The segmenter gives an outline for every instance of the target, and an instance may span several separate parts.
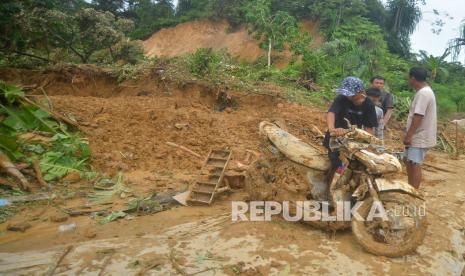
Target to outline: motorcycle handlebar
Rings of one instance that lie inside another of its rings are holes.
[[[348,133],[352,131],[352,129],[344,129],[344,135],[343,136],[347,135]],[[330,133],[330,137],[340,137],[342,136],[338,136],[333,133]]]

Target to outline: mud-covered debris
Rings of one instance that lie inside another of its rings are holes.
[[[0,168],[8,174],[12,176],[18,180],[18,185],[21,190],[27,191],[31,190],[31,187],[28,180],[25,177],[15,166],[7,155],[0,151]]]
[[[39,160],[35,159],[33,160],[32,161],[32,166],[35,173],[36,178],[38,182],[43,188],[47,189],[49,188],[49,184],[44,180],[42,171],[40,167],[40,163]]]
[[[16,196],[7,198],[8,202],[13,203],[22,203],[39,201],[46,200],[52,200],[56,198],[56,194],[33,194],[29,195],[21,196]]]
[[[266,172],[265,171],[262,175],[264,179],[267,183],[274,183],[276,180],[276,176],[268,173]]]
[[[102,219],[97,222],[100,224],[104,224],[117,220],[117,219],[126,217],[127,213],[126,213],[123,211],[114,211],[109,215]]]
[[[21,223],[12,224],[8,225],[7,228],[8,231],[20,232],[24,232],[28,229],[32,227],[32,225],[30,223],[26,222],[19,222]]]
[[[29,133],[23,133],[18,135],[17,138],[19,140],[25,142],[33,143],[37,143],[46,145],[50,145],[51,141],[51,137],[36,133],[32,132],[27,132]]]
[[[201,155],[185,147],[172,142],[166,142],[167,145],[177,148],[194,156],[200,159],[205,159]]]
[[[68,183],[73,183],[77,182],[81,180],[81,177],[79,173],[77,172],[70,172],[61,180]]]
[[[174,125],[176,129],[181,130],[187,128],[189,124],[185,123],[177,123]]]
[[[231,187],[233,189],[240,189],[244,188],[245,184],[245,174],[242,172],[228,171],[226,171],[224,177],[230,188]]]
[[[87,229],[84,234],[85,237],[91,239],[95,238],[97,235],[96,231],[95,231],[91,229]]]
[[[61,233],[71,232],[75,230],[77,226],[76,223],[72,222],[74,223],[67,224],[63,224],[58,227],[58,232]]]
[[[173,195],[173,199],[177,202],[182,205],[187,206],[187,202],[186,201],[190,193],[189,191],[185,191],[185,192],[180,193],[174,196]]]
[[[58,223],[65,222],[69,217],[69,215],[65,213],[60,212],[56,212],[55,214],[50,215],[49,220],[50,218],[50,221]]]
[[[136,212],[140,214],[150,214],[163,211],[164,210],[163,206],[160,202],[160,201],[153,200],[153,198],[148,198],[144,199],[137,199],[131,200],[128,204],[128,208],[125,212]],[[171,198],[168,200],[172,200]]]
[[[115,179],[103,178],[99,179],[94,185],[95,191],[88,195],[89,200],[96,203],[100,203],[107,202],[115,195],[121,197],[122,194],[126,195],[131,191],[124,182],[123,175],[120,173]]]

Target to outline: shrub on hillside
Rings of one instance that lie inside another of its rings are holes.
[[[210,48],[199,48],[196,52],[189,56],[188,60],[188,64],[190,72],[195,76],[202,77],[210,73],[214,72],[218,68],[220,63],[222,59],[220,55],[216,53]]]

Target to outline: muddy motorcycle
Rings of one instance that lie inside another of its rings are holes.
[[[382,142],[364,130],[351,127],[343,137],[331,137],[331,149],[340,151],[340,159],[344,162],[345,168],[338,178],[329,185],[330,163],[326,155],[322,154],[321,149],[304,142],[274,124],[263,121],[260,125],[260,133],[265,136],[272,145],[276,149],[287,158],[305,167],[313,200],[326,200],[332,208],[335,214],[337,203],[350,201],[353,206],[359,202],[358,213],[363,220],[353,218],[348,221],[338,221],[323,223],[328,229],[337,230],[351,227],[356,239],[363,248],[372,254],[393,257],[403,256],[414,252],[418,246],[422,244],[426,231],[427,225],[424,200],[419,192],[408,184],[394,178],[402,169],[400,162],[394,155],[383,152],[379,146]],[[382,218],[367,219],[374,203],[383,207],[386,215]],[[321,227],[322,221],[309,222]],[[326,187],[322,192],[321,187]]]

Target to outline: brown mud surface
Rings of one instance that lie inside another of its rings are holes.
[[[93,275],[127,274],[132,275],[299,275],[317,273],[327,275],[382,275],[391,274],[414,275],[460,275],[465,262],[465,190],[462,173],[465,169],[465,159],[453,160],[445,154],[431,153],[428,162],[446,170],[427,167],[422,190],[425,194],[430,225],[424,243],[414,255],[393,259],[374,256],[365,252],[356,242],[350,231],[327,233],[303,224],[288,222],[278,218],[270,222],[231,222],[231,200],[247,200],[249,196],[244,189],[235,190],[231,195],[221,196],[211,207],[177,207],[156,214],[141,216],[130,216],[101,226],[91,215],[71,217],[62,222],[55,222],[61,208],[121,209],[126,202],[118,197],[113,205],[94,206],[87,200],[86,193],[91,185],[83,180],[69,184],[59,183],[55,188],[61,195],[72,192],[68,199],[60,197],[50,203],[31,203],[23,205],[17,215],[0,225],[0,274],[15,274],[42,275],[51,269],[70,244],[71,249],[60,262],[55,271],[58,275],[88,274]],[[250,150],[264,153],[267,149],[258,132],[258,125],[262,120],[283,122],[291,133],[308,142],[315,142],[310,130],[313,124],[323,129],[325,112],[318,108],[290,103],[279,97],[232,91],[225,96],[198,82],[181,87],[173,84],[162,84],[154,79],[146,79],[136,83],[124,83],[120,85],[107,76],[95,72],[90,81],[80,74],[72,73],[68,76],[26,72],[8,72],[0,74],[7,81],[24,85],[43,84],[54,109],[78,120],[93,152],[91,163],[95,170],[113,175],[122,172],[132,193],[146,197],[154,193],[182,191],[198,176],[202,161],[165,143],[173,142],[186,147],[203,156],[213,149],[227,148],[233,150],[233,159],[228,169],[237,171]],[[278,179],[296,196],[305,188],[298,179],[299,168],[289,161],[282,161]],[[32,226],[23,233],[7,231],[7,225],[26,221]],[[60,234],[58,226],[75,222],[76,230]],[[400,133],[394,132],[388,135],[391,144],[398,145]],[[38,88],[30,92],[42,100],[46,99]]]

